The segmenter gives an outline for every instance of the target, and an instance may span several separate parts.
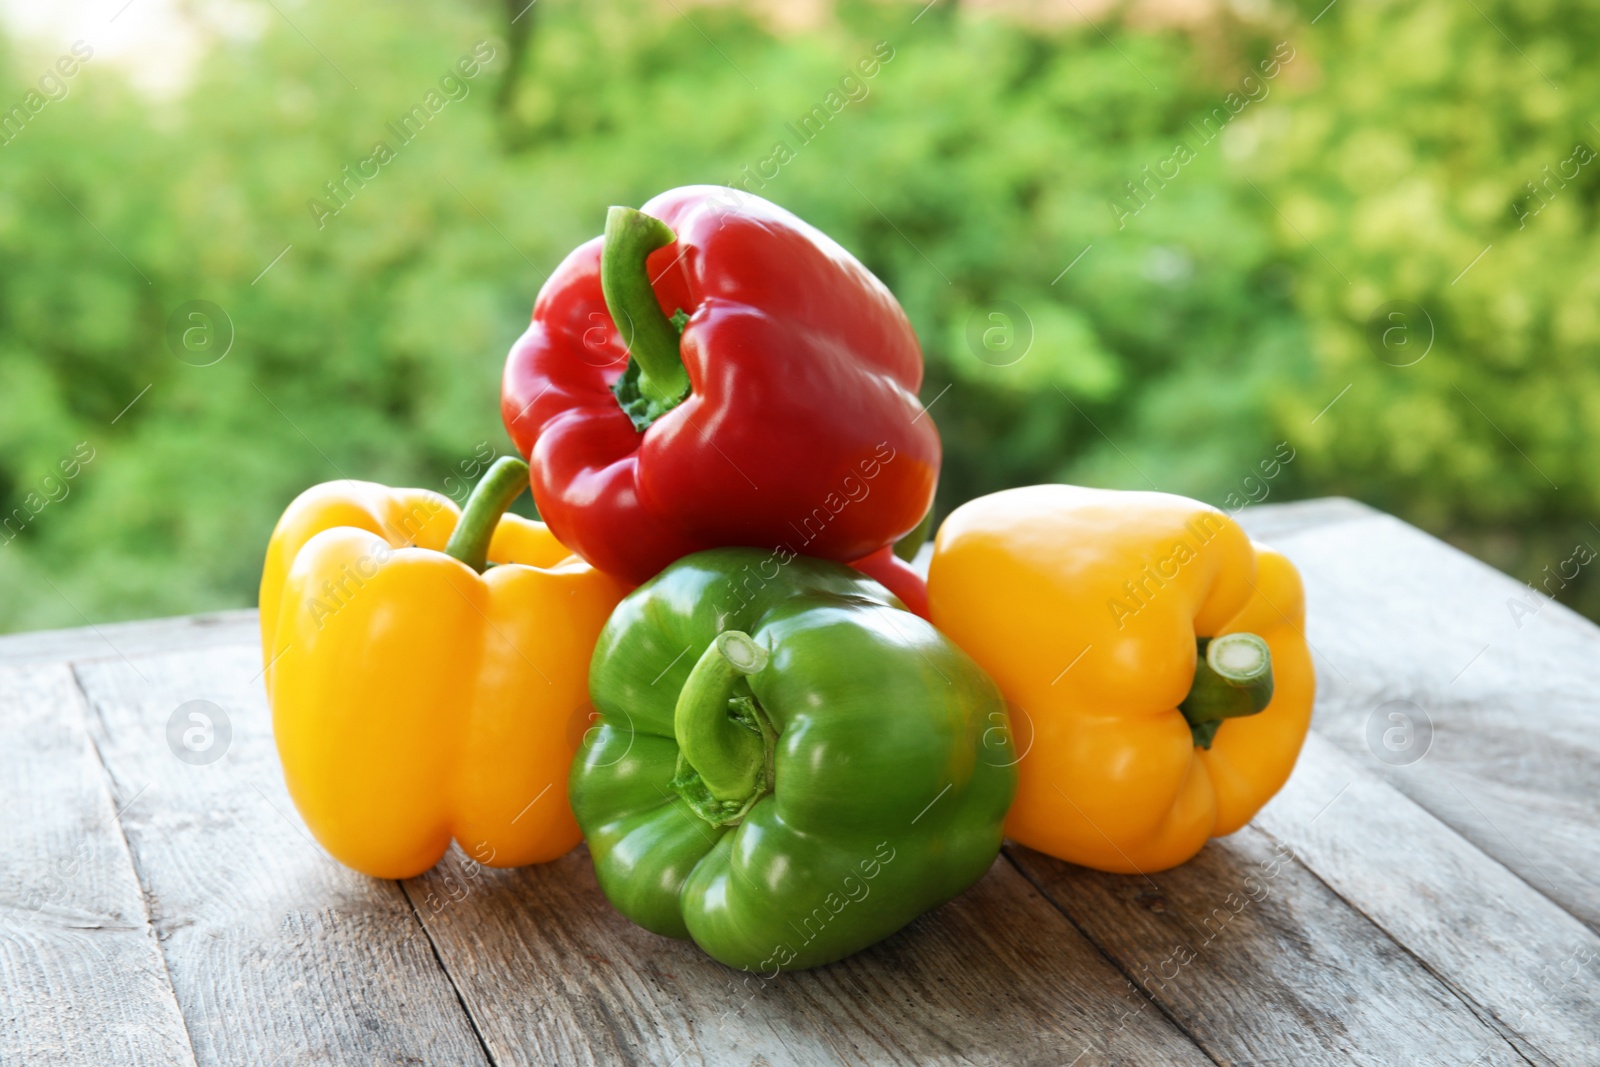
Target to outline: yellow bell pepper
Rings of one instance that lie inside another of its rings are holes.
[[[488,471],[461,513],[439,493],[348,481],[317,485],[289,504],[270,541],[260,592],[262,649],[276,740],[290,795],[315,838],[340,862],[373,876],[404,879],[432,867],[455,839],[476,861],[500,867],[547,861],[568,852],[582,836],[568,804],[566,782],[571,759],[588,726],[587,673],[597,633],[628,588],[570,555],[541,524],[503,513],[527,482],[527,465],[508,456]]]
[[[1047,485],[1005,491],[970,502],[951,513],[938,533],[927,584],[932,621],[992,674],[1011,704],[1020,783],[1005,832],[1021,844],[1075,863],[1117,873],[1152,872],[1183,863],[1214,837],[1243,827],[1288,779],[1309,726],[1315,679],[1304,633],[1304,591],[1289,560],[1252,542],[1231,518],[1199,502],[1168,494]]]

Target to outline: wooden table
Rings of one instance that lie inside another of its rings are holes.
[[[475,867],[455,852],[436,870],[407,882],[375,881],[337,866],[311,841],[283,789],[264,703],[253,611],[0,638],[0,990],[0,1062],[38,1064],[656,1064],[923,1063],[1600,1064],[1600,837],[1595,795],[1600,783],[1600,629],[1554,603],[1522,616],[1509,604],[1539,605],[1526,588],[1396,520],[1345,500],[1257,508],[1241,516],[1255,536],[1284,550],[1303,568],[1320,686],[1314,728],[1289,786],[1252,824],[1177,870],[1147,877],[1100,875],[1009,845],[979,886],[880,945],[838,965],[769,980],[736,972],[622,921],[600,895],[583,849],[549,865],[507,872]],[[210,746],[182,743],[196,708],[213,718]]]

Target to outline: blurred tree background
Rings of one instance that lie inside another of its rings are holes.
[[[1600,37],[1600,12],[1574,0],[1098,5],[1092,22],[1042,3],[1031,17],[955,4],[841,3],[780,25],[757,9],[619,0],[235,2],[254,17],[210,23],[204,2],[190,12],[207,40],[203,59],[181,95],[153,99],[99,58],[39,88],[71,43],[12,40],[0,49],[0,109],[25,108],[0,137],[0,508],[0,629],[27,629],[252,605],[265,542],[279,511],[306,485],[344,476],[456,493],[476,457],[509,447],[497,414],[498,374],[548,269],[602,226],[605,209],[681,183],[742,181],[838,238],[899,294],[924,344],[931,409],[947,446],[939,509],[1002,487],[1051,480],[1184,492],[1223,506],[1342,492],[1398,514],[1539,585],[1583,544],[1600,547],[1600,247],[1596,243],[1598,66],[1584,58]],[[1600,614],[1600,585],[1587,568],[1555,593],[1592,616]],[[389,128],[433,91],[444,104],[408,143]],[[809,141],[791,129],[817,105],[828,121]],[[220,307],[227,319],[190,318],[198,300]],[[482,70],[451,76],[476,47]],[[856,64],[889,55],[870,79]],[[773,174],[777,141],[793,153]],[[393,157],[368,164],[381,140]]]

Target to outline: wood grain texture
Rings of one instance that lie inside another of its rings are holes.
[[[1319,691],[1313,729],[1576,916],[1600,931],[1600,804],[1600,699],[1596,699],[1600,629],[1559,604],[1540,598],[1527,587],[1390,516],[1377,516],[1291,533],[1275,544],[1301,568],[1307,588],[1308,638],[1316,651]]]
[[[1248,828],[1228,838],[1211,842],[1190,863],[1145,877],[1113,875],[1071,865],[1014,844],[1006,852],[1019,868],[1219,1063],[1367,1064],[1524,1064],[1516,1050],[1446,986],[1366,918],[1344,903],[1286,849],[1258,831]]]
[[[189,1043],[99,761],[85,728],[82,697],[67,666],[0,668],[0,876],[0,1064],[89,1064],[194,1065]]]
[[[1580,1064],[1600,1055],[1600,1004],[1594,996],[1600,977],[1600,939],[1581,922],[1386,783],[1369,775],[1320,736],[1312,735],[1288,786],[1258,817],[1255,823],[1296,854],[1330,887],[1494,1020],[1536,1062]]]
[[[711,1064],[1077,1064],[1199,1064],[1208,1059],[1143,997],[1002,858],[973,890],[871,949],[832,966],[770,978],[733,970],[711,960],[691,944],[655,936],[621,918],[603,898],[584,847],[555,863],[509,872],[476,867],[455,849],[440,867],[407,885],[497,1064],[648,1064],[665,1067]]]
[[[1330,527],[1344,522],[1367,519],[1384,514],[1358,501],[1342,497],[1327,497],[1308,500],[1250,506],[1233,513],[1234,517],[1250,534],[1253,539],[1270,544],[1297,533],[1316,528]]]
[[[259,626],[255,609],[243,609],[159,619],[105,624],[58,630],[0,635],[0,663],[47,663],[74,662],[105,658],[130,658],[177,649],[194,650],[202,648],[258,642]]]
[[[599,893],[586,851],[519,872],[482,869],[454,849],[440,868],[403,886],[346,872],[311,843],[283,789],[261,690],[253,611],[0,638],[0,666],[0,685],[0,992],[0,1063],[647,1063],[664,1067],[855,1063],[1239,1064],[1328,1063],[1584,1064],[1597,1062],[1600,919],[1600,707],[1592,695],[1600,629],[1421,533],[1352,501],[1334,499],[1245,509],[1241,524],[1298,562],[1306,581],[1320,689],[1313,736],[1290,784],[1247,830],[1209,845],[1191,864],[1147,878],[1100,875],[1013,846],[976,888],[873,949],[830,967],[769,979],[734,971],[623,921]],[[184,763],[168,742],[167,719],[188,700],[212,701],[233,728],[225,756],[209,765]]]
[[[199,1064],[484,1064],[480,1043],[398,883],[373,880],[339,866],[309,839],[282,786],[259,679],[259,652],[253,645],[138,658],[136,667],[116,658],[77,667],[95,716],[91,721],[119,803],[141,796],[121,817],[133,859],[152,905],[152,916]],[[166,727],[175,710],[193,700],[210,700],[228,721],[233,735],[220,759],[205,765],[186,764],[169,745]]]

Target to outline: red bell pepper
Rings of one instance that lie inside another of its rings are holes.
[[[727,545],[769,547],[849,562],[869,555],[915,528],[932,503],[940,458],[938,433],[917,398],[923,372],[919,345],[905,314],[886,287],[842,247],[788,212],[760,198],[725,188],[701,186],[669,190],[637,210],[612,207],[604,234],[573,251],[539,291],[530,326],[509,352],[503,380],[502,415],[511,437],[530,463],[530,481],[540,515],[562,543],[602,571],[638,584],[690,552]]]
[[[906,609],[923,618],[931,620],[925,579],[907,561],[896,554],[892,546],[887,546],[854,562],[850,565],[884,586],[900,600]]]

